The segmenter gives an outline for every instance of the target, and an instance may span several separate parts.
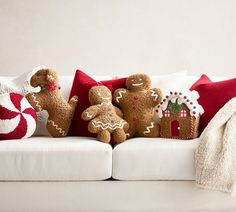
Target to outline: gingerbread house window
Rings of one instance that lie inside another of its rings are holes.
[[[180,115],[180,117],[187,117],[187,111],[185,110],[181,110]]]
[[[164,117],[170,117],[170,111],[168,110],[167,109],[164,113]]]

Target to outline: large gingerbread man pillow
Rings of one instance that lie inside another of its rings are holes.
[[[136,134],[140,136],[147,137],[155,137],[159,136],[159,125],[154,122],[154,116],[155,108],[160,102],[162,98],[162,93],[160,89],[156,88],[151,89],[151,80],[149,76],[145,74],[135,74],[127,78],[126,83],[126,89],[122,88],[118,89],[114,92],[113,99],[121,108],[124,114],[123,118],[127,121],[129,125],[129,129],[127,133],[127,137],[130,138]]]
[[[82,118],[87,121],[91,121],[88,124],[88,130],[92,133],[97,134],[98,140],[107,143],[109,143],[111,139],[111,134],[116,143],[121,143],[126,139],[126,135],[125,131],[127,131],[128,127],[128,123],[122,119],[123,115],[119,108],[112,106],[112,95],[109,89],[105,86],[95,86],[90,89],[89,94],[89,100],[92,106],[86,109],[82,114]]]

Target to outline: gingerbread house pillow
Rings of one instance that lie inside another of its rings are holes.
[[[199,136],[198,130],[200,117],[204,112],[204,110],[197,100],[199,97],[198,91],[181,90],[183,91],[170,91],[168,95],[165,96],[157,107],[157,114],[160,120],[160,137],[166,138],[185,139],[193,139]]]

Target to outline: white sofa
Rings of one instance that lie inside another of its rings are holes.
[[[207,211],[236,211],[236,201],[232,196],[217,192],[199,190],[195,185],[194,152],[198,145],[198,139],[189,141],[155,138],[134,138],[118,145],[113,150],[110,145],[99,142],[94,138],[78,137],[52,138],[48,136],[35,136],[24,140],[9,140],[0,142],[0,212],[20,212],[33,211],[46,212],[59,211],[63,212],[110,211]],[[73,77],[61,77],[63,95],[68,98]],[[179,81],[173,76],[176,85],[188,88],[197,78],[195,77],[185,77]],[[104,77],[107,79],[112,77]]]

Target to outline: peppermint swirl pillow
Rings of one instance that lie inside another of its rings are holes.
[[[6,93],[0,95],[0,140],[14,139],[27,138],[31,136],[34,132],[36,128],[37,119],[36,112],[25,97],[19,94],[15,93]]]

